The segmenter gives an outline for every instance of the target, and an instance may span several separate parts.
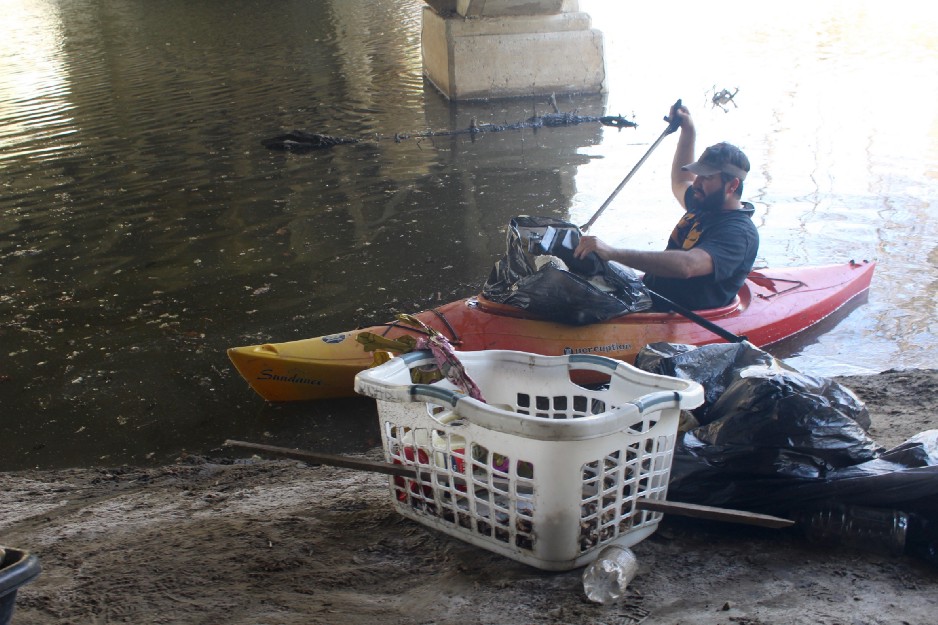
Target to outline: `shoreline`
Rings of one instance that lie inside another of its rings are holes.
[[[819,548],[806,543],[799,533],[665,516],[656,533],[634,546],[640,568],[625,600],[614,606],[593,605],[583,595],[579,570],[547,573],[447,536],[398,515],[390,505],[387,476],[288,460],[183,456],[175,463],[158,467],[99,467],[1,473],[0,483],[0,543],[38,555],[44,572],[19,590],[13,622],[19,625],[84,622],[283,624],[459,623],[636,623],[727,624],[890,622],[930,625],[938,608],[938,570],[914,559]],[[924,430],[938,428],[938,370],[907,370],[834,379],[854,391],[870,410],[873,439],[887,449]],[[382,459],[377,447],[364,457]]]

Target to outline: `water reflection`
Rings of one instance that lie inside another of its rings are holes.
[[[46,142],[50,139],[61,139],[76,131],[69,113],[73,107],[69,101],[70,92],[64,69],[61,46],[63,40],[62,25],[54,4],[45,2],[16,2],[7,9],[13,11],[19,23],[0,39],[0,57],[6,61],[0,75],[0,160],[22,157],[36,149],[30,144]],[[42,148],[36,156],[43,157],[51,156],[57,150],[67,149],[68,144]]]
[[[228,346],[314,336],[365,324],[476,292],[504,247],[504,229],[515,214],[543,214],[585,223],[659,134],[668,103],[684,96],[701,124],[701,145],[729,137],[744,145],[757,165],[746,193],[757,202],[763,260],[770,264],[821,263],[873,256],[880,261],[869,303],[792,355],[796,366],[866,371],[931,363],[934,357],[938,239],[931,213],[938,148],[935,112],[923,105],[938,95],[935,36],[920,22],[882,14],[873,2],[842,13],[825,4],[805,13],[772,6],[763,23],[746,11],[725,11],[727,24],[741,39],[714,37],[703,13],[676,20],[662,4],[630,3],[628,21],[615,3],[581,0],[606,35],[610,90],[607,97],[559,96],[559,108],[585,115],[634,114],[640,128],[620,130],[595,125],[397,140],[394,135],[465,129],[474,120],[502,125],[552,111],[543,98],[451,104],[422,81],[419,46],[421,0],[295,0],[273,4],[244,0],[221,3],[59,0],[52,2],[7,2],[0,48],[0,431],[7,446],[0,467],[166,461],[184,449],[203,454],[228,437],[338,452],[363,450],[376,443],[373,404],[359,399],[302,406],[266,406],[235,376],[223,353]],[[658,250],[678,215],[666,185],[673,144],[665,143],[592,230],[615,242]],[[355,138],[359,142],[303,156],[265,150],[259,141],[291,129]],[[708,94],[721,87],[741,89],[728,113],[710,105]],[[685,72],[690,53],[698,67]]]

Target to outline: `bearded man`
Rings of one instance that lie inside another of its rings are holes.
[[[681,130],[671,170],[671,190],[686,212],[673,230],[665,250],[651,251],[614,248],[594,236],[582,236],[574,254],[578,259],[594,253],[604,260],[616,261],[644,273],[643,281],[651,293],[656,310],[669,310],[669,301],[692,310],[718,308],[731,303],[751,270],[758,252],[759,234],[751,219],[755,209],[751,203],[741,201],[743,183],[750,169],[749,160],[739,148],[729,143],[710,145],[694,163],[696,131],[688,108],[676,105],[670,111],[670,119],[679,118]]]

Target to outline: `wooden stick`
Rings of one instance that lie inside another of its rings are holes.
[[[233,447],[296,459],[312,464],[321,464],[398,476],[429,482],[431,478],[428,473],[420,473],[414,467],[383,462],[350,458],[346,456],[306,451],[228,439],[224,442],[225,446]],[[662,500],[639,499],[635,504],[638,509],[719,521],[747,524],[771,528],[781,528],[795,525],[793,520],[745,511]]]
[[[225,446],[234,447],[286,457],[299,460],[313,464],[320,464],[380,473],[414,479],[418,479],[418,473],[415,468],[407,466],[367,460],[350,458],[346,456],[305,451],[229,439],[224,442]],[[424,481],[429,481],[429,474],[424,473],[419,477]]]
[[[790,527],[796,523],[792,520],[785,518],[739,510],[721,508],[696,504],[659,500],[639,499],[636,503],[636,509],[653,511],[711,520],[752,525],[770,528],[779,528]]]

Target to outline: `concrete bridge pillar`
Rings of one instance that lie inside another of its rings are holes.
[[[422,18],[422,53],[425,76],[450,100],[464,100],[569,93],[601,93],[605,91],[605,70],[602,32],[591,28],[591,16],[579,11],[578,0],[426,0]]]

